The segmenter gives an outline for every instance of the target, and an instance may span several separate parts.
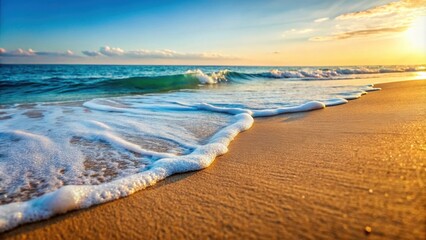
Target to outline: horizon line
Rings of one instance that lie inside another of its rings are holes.
[[[127,64],[123,64],[117,63],[119,64],[103,63],[0,63],[0,67],[2,65],[79,65],[102,66],[188,66],[211,67],[346,67],[355,66],[359,67],[366,66],[422,66],[426,65],[426,63],[412,64],[366,64],[358,65],[354,64],[332,65],[236,65],[216,64],[218,65],[212,64],[205,64],[207,65],[199,64],[136,64],[138,63],[133,64],[131,63]]]

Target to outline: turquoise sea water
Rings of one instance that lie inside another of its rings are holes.
[[[207,167],[219,155],[227,153],[227,147],[238,133],[250,129],[255,117],[264,117],[293,112],[308,111],[345,103],[376,89],[371,84],[384,82],[414,79],[424,76],[424,66],[293,67],[156,66],[42,65],[0,65],[0,231],[4,231],[23,223],[47,218],[56,214],[120,198],[147,187],[175,173],[197,170]]]
[[[244,84],[273,79],[292,80],[314,80],[362,78],[372,74],[415,72],[419,70],[421,66],[388,66],[350,67],[262,67],[196,66],[130,66],[120,65],[116,66],[104,65],[0,65],[0,104],[49,101],[63,101],[87,99],[103,96],[117,96],[159,92],[183,89],[198,89],[204,82],[200,81],[200,74],[195,71],[200,71],[204,74],[210,75],[215,74],[213,81],[231,84]]]

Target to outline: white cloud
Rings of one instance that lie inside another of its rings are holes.
[[[161,50],[147,50],[142,49],[138,50],[135,50],[126,52],[125,55],[130,57],[143,58],[172,58],[176,57],[182,54],[180,54],[175,51],[167,49]]]
[[[25,50],[20,48],[13,51],[9,51],[3,48],[2,48],[0,52],[0,56],[12,57],[15,56],[17,57],[22,56],[33,56],[35,55],[33,50],[31,49]]]
[[[323,36],[313,37],[308,40],[313,41],[322,41],[339,40],[346,39],[350,38],[363,37],[374,35],[376,36],[381,35],[385,35],[385,34],[401,32],[406,30],[408,28],[404,27],[397,27],[393,28],[385,28],[369,29],[353,31],[344,32],[327,36]]]
[[[231,59],[235,57],[223,55],[218,53],[211,52],[199,53],[182,53],[172,50],[168,49],[158,50],[149,50],[143,49],[126,51],[120,48],[117,48],[106,46],[101,47],[99,51],[82,51],[83,54],[90,57],[97,57],[101,56],[108,57],[136,58],[155,59]]]
[[[67,57],[74,56],[74,53],[70,50],[65,51],[67,52],[59,52],[39,51],[35,51],[31,49],[25,50],[20,48],[16,50],[10,51],[7,50],[3,48],[0,48],[0,56],[5,57],[25,57],[40,56],[59,57]]]
[[[107,58],[134,59],[196,59],[204,60],[227,59],[237,59],[234,57],[213,52],[191,53],[183,53],[168,49],[158,50],[149,50],[143,49],[126,51],[120,48],[116,47],[104,46],[105,47],[100,47],[98,51],[94,51],[88,50],[80,52],[87,58],[92,58],[97,57],[106,59]],[[22,49],[18,49],[13,51],[9,51],[3,48],[0,48],[0,57],[37,57],[35,56],[44,57],[69,57],[80,58],[83,56],[74,54],[75,53],[70,50],[63,52],[39,51],[35,51],[31,49],[26,50]]]
[[[327,17],[323,17],[325,18],[321,18],[314,20],[315,23],[319,23],[324,22],[329,20],[329,18]]]
[[[120,48],[115,48],[107,46],[103,46],[105,47],[101,47],[99,52],[104,55],[109,56],[120,56],[124,54],[124,50],[123,50]]]
[[[387,4],[381,5],[368,9],[362,11],[352,12],[341,15],[335,18],[338,20],[345,20],[354,19],[371,18],[382,17],[399,15],[399,16],[403,15],[406,16],[414,14],[414,15],[425,14],[426,6],[426,0],[399,0],[401,1],[392,2]]]
[[[301,35],[309,33],[314,31],[313,29],[307,28],[305,29],[299,29],[301,30],[294,29],[288,30],[282,33],[282,37],[286,37],[285,38],[293,36]]]
[[[39,51],[41,52],[36,51],[38,52],[33,51],[34,54],[38,56],[50,56],[65,57],[74,56],[74,53],[70,50],[65,51],[67,52],[47,52]]]
[[[385,36],[390,37],[395,36],[408,29],[414,20],[421,16],[426,14],[426,0],[401,0],[377,6],[360,11],[346,13],[338,16],[334,19],[339,23],[335,25],[334,32],[324,36],[318,36],[310,38],[311,41],[320,41],[339,40],[352,38]]]
[[[313,29],[301,29],[303,30],[299,30],[298,33],[299,34],[303,34],[308,33],[313,31]]]
[[[90,57],[96,57],[103,56],[100,52],[96,51],[82,51],[83,54]]]

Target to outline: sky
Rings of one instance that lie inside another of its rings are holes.
[[[351,65],[409,65],[426,63],[426,0],[306,0],[302,1],[278,0],[249,1],[245,0],[190,1],[184,0],[75,0],[69,1],[47,0],[0,0],[0,63],[140,64],[215,65],[322,66]]]

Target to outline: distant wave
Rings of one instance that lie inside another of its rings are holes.
[[[276,69],[274,69],[266,73],[261,74],[261,76],[275,78],[283,78],[306,79],[324,79],[347,78],[347,75],[366,74],[390,73],[407,72],[414,72],[424,70],[423,68],[407,67],[383,68],[372,68],[361,67],[357,68],[346,68],[328,69],[306,70],[293,70],[295,71],[287,70],[283,71]]]
[[[10,98],[6,94],[15,94],[20,92],[27,94],[46,94],[51,93],[57,96],[61,96],[63,101],[70,94],[83,95],[90,97],[104,96],[126,94],[136,94],[153,93],[184,89],[193,89],[203,85],[209,85],[225,83],[230,84],[241,84],[248,81],[266,79],[301,80],[317,80],[346,79],[357,78],[357,75],[370,74],[408,72],[424,71],[425,67],[412,67],[396,66],[394,67],[364,67],[342,68],[295,68],[294,70],[272,69],[268,71],[251,73],[227,70],[223,70],[207,73],[199,69],[188,70],[181,74],[157,76],[111,77],[96,75],[83,76],[79,75],[73,75],[55,76],[39,79],[27,79],[17,80],[0,79],[0,95],[4,95],[4,98]],[[2,101],[0,96],[0,102],[8,102],[7,99]]]
[[[407,72],[415,72],[425,70],[421,67],[418,68],[414,67],[374,68],[358,67],[356,68],[319,69],[314,70],[310,69],[305,70],[301,69],[297,70],[285,70],[273,69],[267,72],[255,73],[246,73],[227,70],[223,70],[211,73],[205,73],[199,69],[189,70],[184,74],[168,76],[154,77],[139,77],[120,80],[121,81],[129,82],[131,86],[143,87],[157,81],[164,81],[165,84],[174,85],[178,87],[180,85],[185,85],[194,86],[200,84],[215,84],[224,82],[235,83],[239,82],[240,83],[246,80],[250,80],[262,78],[270,78],[303,80],[330,79],[351,78],[347,75],[368,74],[390,73]]]

